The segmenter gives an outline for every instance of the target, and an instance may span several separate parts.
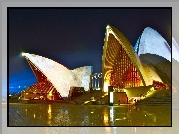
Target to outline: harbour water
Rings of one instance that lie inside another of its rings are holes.
[[[62,104],[28,104],[10,103],[9,106],[9,126],[162,126],[171,126],[171,106],[145,106],[137,105],[139,106],[129,105],[118,105],[114,106],[102,105],[84,105]]]

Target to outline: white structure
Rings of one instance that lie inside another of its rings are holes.
[[[102,73],[96,73],[92,75],[92,86],[91,84],[92,88],[100,88],[100,84],[101,86],[100,82],[102,77]]]
[[[152,85],[154,80],[159,82],[163,82],[162,81],[158,73],[155,69],[155,68],[150,65],[147,65],[141,62],[139,55],[154,54],[165,58],[166,60],[171,61],[171,50],[168,44],[163,37],[154,30],[150,28],[145,28],[144,32],[142,34],[140,40],[138,56],[137,53],[137,45],[133,50],[133,48],[129,41],[122,32],[117,29],[114,27],[108,25],[106,28],[106,32],[104,42],[102,61],[103,84],[103,88],[104,92],[108,92],[108,86],[112,86],[118,88],[126,88],[144,86],[148,86]],[[170,74],[172,73],[167,73]]]
[[[70,70],[64,66],[52,60],[38,55],[26,53],[22,53],[22,57],[23,56],[28,60],[29,60],[46,76],[48,81],[50,81],[60,94],[63,97],[67,97],[69,93],[70,87],[85,87],[83,88],[87,91],[89,88],[90,80],[90,76],[92,71],[92,67],[90,66],[83,67],[72,70]]]
[[[92,66],[86,66],[78,68],[77,68],[73,70],[70,71],[73,72],[77,78],[81,81],[81,85],[78,86],[80,87],[84,87],[84,90],[87,91],[89,90],[90,84],[90,76],[92,73]]]
[[[140,41],[138,55],[145,54],[155,54],[163,57],[171,62],[171,49],[166,40],[155,30],[149,27],[148,27],[146,28],[145,28],[141,36]]]

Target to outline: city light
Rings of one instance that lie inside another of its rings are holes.
[[[107,92],[108,90],[108,86],[110,85],[106,82],[105,84],[104,82],[104,92]]]
[[[21,55],[24,56],[25,56],[25,53],[22,52]]]
[[[110,103],[113,103],[113,92],[110,92]]]

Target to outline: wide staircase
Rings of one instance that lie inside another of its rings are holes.
[[[94,92],[89,93],[91,92],[85,92],[84,94],[77,97],[72,100],[75,104],[84,105],[90,105],[97,104],[97,102],[100,102],[98,101],[104,99],[107,95],[107,94],[101,91],[92,91]]]
[[[142,98],[137,102],[136,101],[135,105],[171,105],[171,90],[169,89],[164,89],[162,90],[156,90],[152,91],[152,93]]]

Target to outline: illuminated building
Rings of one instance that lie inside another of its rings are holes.
[[[70,70],[64,66],[52,60],[38,55],[26,53],[22,53],[22,56],[24,56],[34,73],[37,79],[37,83],[29,87],[23,91],[21,92],[25,95],[28,94],[28,99],[30,99],[34,97],[34,96],[52,100],[58,98],[57,96],[63,97],[67,97],[69,93],[70,87],[84,87],[85,92],[89,89],[90,83],[90,76],[92,71],[92,67],[90,66],[86,66],[82,67],[72,70]],[[40,95],[34,95],[37,91]],[[48,96],[44,96],[45,93]],[[31,92],[31,96],[29,95]]]
[[[114,86],[114,92],[124,92],[118,95],[114,94],[114,101],[122,100],[123,102],[127,103],[126,99],[129,97],[139,97],[148,91],[152,88],[157,89],[168,88],[168,86],[171,86],[171,50],[168,44],[164,38],[156,31],[149,27],[145,28],[143,32],[140,36],[134,48],[132,46],[124,34],[117,29],[113,27],[108,25],[106,28],[106,32],[104,42],[102,61],[102,73],[97,73],[92,75],[92,67],[88,66],[77,68],[73,70],[70,70],[64,66],[50,59],[40,56],[34,54],[24,53],[21,55],[25,57],[34,73],[37,78],[38,82],[30,87],[24,90],[24,96],[27,94],[28,97],[37,97],[37,91],[39,94],[44,92],[46,96],[42,95],[41,97],[53,100],[59,97],[68,97],[70,89],[74,87],[83,87],[86,92],[92,87],[99,90],[100,88],[100,78],[102,78],[102,92],[108,92],[108,86]],[[28,95],[32,92],[32,96]],[[121,97],[125,95],[125,99]]]
[[[103,87],[103,91],[106,92],[108,91],[108,86],[113,86],[115,92],[120,90],[127,93],[127,96],[134,96],[138,97],[145,91],[149,90],[153,86],[154,88],[158,87],[165,88],[168,86],[164,83],[171,84],[171,49],[168,44],[162,36],[153,29],[148,27],[144,29],[143,33],[139,38],[134,49],[128,40],[124,35],[124,34],[114,27],[108,25],[106,28],[106,32],[104,42],[102,61]]]

